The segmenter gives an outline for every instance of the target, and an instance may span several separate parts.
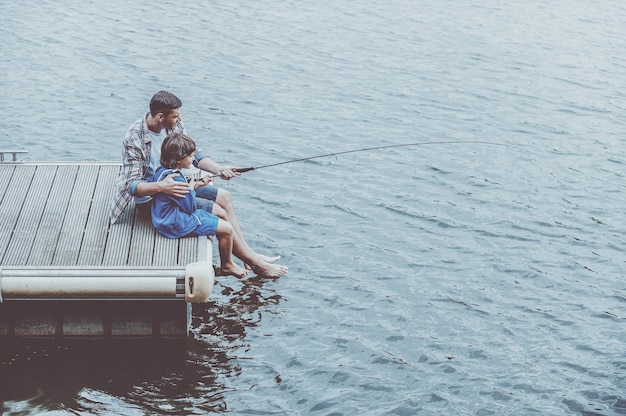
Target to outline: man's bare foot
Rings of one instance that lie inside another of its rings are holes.
[[[229,263],[231,264],[222,264],[220,268],[220,275],[232,275],[238,278],[242,278],[246,276],[248,274],[248,270],[242,268],[234,263]]]
[[[281,257],[280,255],[272,257],[258,254],[259,259],[263,261],[264,262],[272,264],[279,260]],[[248,270],[253,270],[251,265],[250,265],[246,263],[244,267]]]
[[[287,266],[279,265],[262,261],[257,265],[251,267],[253,272],[257,274],[260,277],[266,277],[273,278],[282,276],[288,272]]]
[[[279,260],[281,257],[280,255],[274,256],[272,257],[263,255],[259,255],[260,259],[265,262],[268,263],[272,263],[272,264]]]

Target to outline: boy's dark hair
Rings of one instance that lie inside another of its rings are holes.
[[[156,116],[159,112],[166,116],[174,109],[180,108],[182,104],[181,100],[173,94],[167,91],[162,90],[156,93],[152,98],[150,102],[150,112],[152,116]]]
[[[160,162],[162,166],[168,169],[172,169],[176,168],[177,163],[186,157],[194,153],[196,149],[196,144],[191,138],[181,133],[174,133],[167,136],[164,140],[161,147],[161,155]]]

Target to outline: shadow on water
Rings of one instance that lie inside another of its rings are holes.
[[[122,414],[144,414],[221,413],[227,411],[225,393],[235,390],[233,378],[241,374],[241,367],[238,363],[239,350],[246,347],[246,332],[260,323],[263,307],[279,304],[281,297],[263,288],[265,281],[255,278],[233,282],[224,277],[225,283],[218,283],[214,289],[214,299],[207,303],[193,305],[192,329],[190,337],[183,340],[136,339],[92,340],[8,339],[0,343],[0,414],[15,415],[37,414],[50,411],[72,414],[77,412]],[[231,283],[241,287],[232,288]]]

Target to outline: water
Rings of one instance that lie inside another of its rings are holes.
[[[416,141],[489,141],[518,148],[476,144],[432,145],[338,156],[254,171],[223,185],[232,192],[250,244],[260,252],[281,254],[291,272],[277,280],[221,278],[210,304],[194,308],[193,337],[186,345],[4,345],[0,370],[0,406],[5,414],[141,414],[498,415],[626,415],[626,384],[624,272],[626,268],[624,209],[626,146],[624,141],[626,5],[616,0],[544,2],[452,1],[241,2],[237,1],[144,4],[137,1],[48,1],[1,5],[0,91],[5,109],[0,120],[0,148],[28,149],[27,161],[118,161],[125,129],[146,111],[148,100],[157,89],[170,89],[183,100],[182,114],[190,134],[221,163],[255,166],[330,152]]]

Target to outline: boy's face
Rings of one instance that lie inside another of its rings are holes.
[[[178,168],[183,169],[188,169],[192,167],[194,158],[194,154],[190,154],[180,161],[178,163]]]
[[[175,127],[177,122],[181,120],[180,113],[180,108],[178,108],[170,111],[168,115],[166,116],[162,114],[161,115],[161,121],[162,127],[163,127],[170,130],[174,128]]]

